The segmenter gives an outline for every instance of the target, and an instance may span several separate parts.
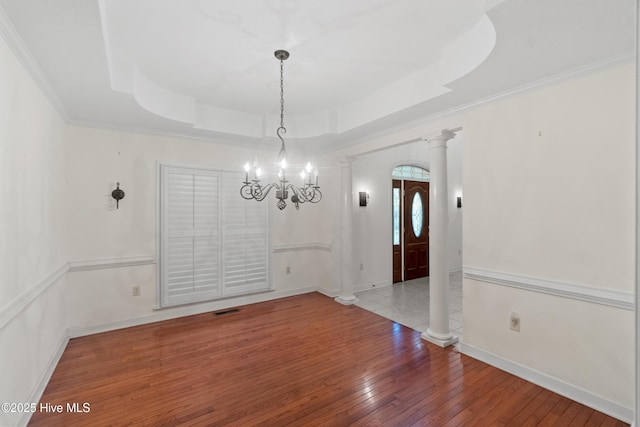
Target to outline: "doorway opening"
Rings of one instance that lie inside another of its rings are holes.
[[[392,175],[392,203],[393,257],[393,283],[429,276],[429,171],[421,167],[409,165],[402,165],[394,168]]]

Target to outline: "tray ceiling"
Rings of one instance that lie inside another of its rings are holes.
[[[561,74],[630,56],[634,47],[634,0],[579,0],[447,0],[362,0],[268,1],[163,0],[0,0],[5,16],[3,20],[36,63],[69,122],[149,132],[196,137],[237,144],[255,144],[272,137],[279,119],[279,65],[272,52],[283,47],[292,53],[285,63],[285,121],[289,138],[319,153],[365,138],[371,134]]]

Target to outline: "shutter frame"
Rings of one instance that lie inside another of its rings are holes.
[[[269,214],[267,204],[247,201],[240,197],[238,184],[242,179],[241,173],[179,166],[160,165],[159,242],[159,272],[158,289],[161,308],[271,290]]]

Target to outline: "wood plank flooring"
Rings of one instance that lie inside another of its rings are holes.
[[[31,419],[31,426],[254,426],[622,426],[626,424],[459,353],[455,348],[443,349],[421,340],[419,333],[355,306],[343,306],[320,294],[314,293],[241,307],[238,312],[218,316],[208,313],[74,339],[70,341],[40,402],[64,406],[63,413],[36,412]],[[89,404],[90,412],[67,413],[66,404],[75,402]]]

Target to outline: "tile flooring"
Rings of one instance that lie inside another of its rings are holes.
[[[357,306],[392,320],[403,325],[421,332],[426,331],[429,325],[429,277],[397,283],[386,287],[359,292],[355,294],[358,299]],[[462,272],[458,272],[450,274],[450,289],[449,293],[450,303],[450,326],[452,333],[462,339],[463,332],[462,313]]]

